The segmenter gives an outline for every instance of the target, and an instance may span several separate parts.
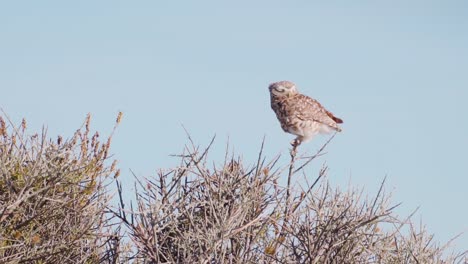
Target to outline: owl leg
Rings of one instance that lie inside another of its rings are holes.
[[[300,136],[296,137],[291,143],[292,148],[291,151],[291,155],[294,156],[296,155],[297,151],[297,147],[301,144],[302,140],[302,137]]]
[[[296,138],[290,142],[291,146],[296,147],[299,145],[300,145],[301,141],[298,137]]]
[[[298,146],[302,143],[303,139],[303,137],[301,136],[297,136],[293,141],[292,140],[290,144],[292,145],[293,149],[294,148]]]

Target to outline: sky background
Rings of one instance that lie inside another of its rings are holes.
[[[312,178],[325,161],[329,168],[328,178],[335,187],[347,188],[349,183],[364,187],[369,194],[375,194],[383,178],[387,176],[386,190],[393,192],[393,202],[404,204],[395,211],[404,218],[419,206],[415,221],[422,220],[439,241],[444,242],[460,232],[468,231],[468,154],[468,1],[275,1],[190,1],[46,1],[0,1],[0,105],[17,124],[25,116],[32,132],[46,125],[52,138],[59,134],[70,136],[80,126],[89,111],[93,116],[93,127],[101,132],[110,132],[118,111],[124,111],[124,118],[114,138],[112,151],[120,162],[121,178],[130,187],[133,180],[130,169],[140,176],[154,175],[156,170],[178,164],[170,155],[180,153],[187,141],[182,123],[197,143],[205,146],[216,133],[217,139],[211,158],[220,161],[227,138],[236,153],[242,155],[247,163],[253,164],[263,137],[266,141],[265,154],[269,160],[279,153],[283,155],[282,164],[287,164],[289,143],[293,136],[283,133],[269,104],[268,83],[281,80],[293,80],[301,92],[317,99],[344,122],[343,133],[337,135],[327,149],[327,154],[308,167]],[[301,151],[314,153],[328,138],[322,136],[301,147]],[[455,242],[457,250],[468,250],[468,233]]]

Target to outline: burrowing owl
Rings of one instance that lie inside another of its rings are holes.
[[[317,101],[305,95],[298,93],[294,83],[287,81],[281,81],[270,84],[269,88],[271,100],[271,106],[277,117],[284,131],[298,136],[292,143],[294,147],[301,143],[309,140],[318,133],[329,133],[333,131],[341,132],[341,128],[337,125],[344,122],[339,118],[335,117],[332,113],[328,111]]]

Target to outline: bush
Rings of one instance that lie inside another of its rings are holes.
[[[125,201],[122,185],[116,179],[119,174],[116,163],[109,158],[111,138],[101,141],[98,133],[91,135],[89,115],[82,127],[78,129],[70,139],[59,137],[55,140],[48,139],[45,128],[41,134],[27,135],[25,120],[17,128],[0,117],[0,263],[467,263],[466,252],[452,255],[447,251],[448,244],[441,246],[422,227],[416,228],[409,219],[399,219],[393,212],[395,207],[384,189],[384,181],[373,198],[367,198],[363,190],[352,188],[344,190],[330,186],[326,179],[327,167],[323,167],[315,178],[305,174],[304,168],[323,152],[328,142],[312,157],[299,156],[295,148],[291,151],[291,162],[285,166],[278,166],[279,157],[268,162],[263,155],[263,143],[255,164],[249,165],[240,158],[226,152],[224,163],[210,166],[208,155],[212,143],[205,149],[197,148],[189,136],[190,143],[179,156],[180,165],[172,169],[162,170],[154,177],[139,179],[135,193],[135,207]],[[120,200],[117,205],[111,205],[110,186],[116,183]],[[120,122],[120,113],[116,123]]]
[[[102,143],[99,138],[99,134],[90,135],[90,115],[83,126],[69,139],[59,137],[55,140],[48,139],[45,128],[41,134],[26,135],[26,123],[24,119],[19,127],[7,126],[4,119],[0,118],[0,263],[100,263],[110,258],[105,249],[113,232],[110,227],[110,218],[105,212],[110,198],[106,190],[105,182],[118,172],[115,168],[115,163],[109,166],[107,161],[111,138]]]
[[[136,209],[128,211],[125,207],[120,187],[121,206],[116,214],[130,231],[130,236],[137,250],[133,259],[135,263],[464,263],[466,254],[446,254],[446,246],[440,247],[425,230],[416,231],[408,219],[401,221],[391,213],[396,206],[390,204],[390,196],[384,193],[383,184],[374,198],[364,199],[362,190],[352,189],[345,191],[331,187],[325,179],[327,167],[323,167],[312,183],[306,183],[311,177],[298,173],[322,152],[326,145],[313,157],[296,157],[296,148],[291,153],[291,163],[284,168],[277,168],[278,158],[266,163],[261,149],[257,163],[249,168],[240,158],[227,157],[221,166],[208,167],[207,155],[211,145],[202,151],[192,143],[180,157],[181,161],[179,167],[161,172],[156,177],[139,181],[140,191],[136,191]],[[286,173],[287,185],[282,188],[277,182]],[[292,184],[293,178],[302,177],[306,185]],[[408,226],[408,232],[403,231]]]

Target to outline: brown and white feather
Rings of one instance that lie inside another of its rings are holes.
[[[344,122],[341,119],[336,117],[322,106],[318,101],[305,95],[298,93],[293,82],[281,81],[270,85],[271,106],[277,117],[284,131],[298,136],[297,140],[301,142],[309,140],[318,133],[329,133],[335,131],[341,132],[341,128],[337,125]]]

